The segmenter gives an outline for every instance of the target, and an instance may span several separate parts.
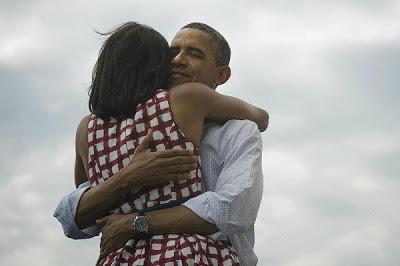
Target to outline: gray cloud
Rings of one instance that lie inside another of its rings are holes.
[[[256,249],[261,265],[396,265],[400,258],[397,254],[400,244],[393,236],[399,235],[399,215],[394,208],[400,189],[398,159],[400,153],[398,115],[399,81],[397,73],[399,68],[399,40],[397,21],[400,11],[398,1],[339,1],[322,3],[318,1],[259,1],[234,3],[226,1],[194,3],[162,0],[142,3],[97,1],[55,3],[51,1],[10,2],[0,1],[0,29],[6,33],[0,41],[0,111],[2,115],[1,131],[0,178],[0,235],[0,264],[83,265],[93,264],[96,259],[99,239],[75,241],[64,238],[60,227],[51,215],[59,199],[73,188],[74,134],[79,121],[87,112],[87,92],[92,68],[102,41],[92,30],[106,31],[127,20],[138,21],[152,26],[171,39],[178,28],[191,21],[204,21],[218,28],[231,43],[233,78],[219,90],[249,101],[268,110],[271,115],[270,129],[263,134],[264,154],[265,190],[262,205],[256,225]]]

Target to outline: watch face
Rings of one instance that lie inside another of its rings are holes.
[[[148,217],[144,216],[137,216],[134,222],[134,229],[138,232],[143,233],[147,233],[147,232],[149,228],[149,222]]]

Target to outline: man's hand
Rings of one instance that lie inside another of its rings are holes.
[[[189,179],[189,172],[197,168],[198,158],[193,155],[193,151],[187,150],[167,150],[152,152],[147,149],[153,141],[151,129],[149,132],[136,149],[130,163],[119,171],[112,177],[86,191],[82,196],[79,203],[75,218],[76,223],[79,228],[85,228],[94,224],[96,220],[104,216],[110,208],[127,195],[133,188],[141,186],[159,184],[174,180]]]
[[[183,150],[179,149],[175,150],[167,150],[152,152],[148,149],[153,140],[152,135],[152,130],[149,130],[146,136],[141,143],[136,149],[131,161],[128,165],[120,171],[124,173],[125,179],[125,183],[130,189],[139,185],[142,186],[153,185],[175,180],[180,180],[189,179],[189,172],[197,168],[198,158],[193,155],[193,151],[189,150]]]
[[[133,228],[132,223],[135,217],[134,213],[125,215],[123,214],[113,214],[105,217],[101,219],[96,220],[96,223],[102,226],[102,234],[100,246],[100,256],[98,262],[99,262],[114,251],[115,251],[122,247],[131,239],[135,236],[135,232]]]
[[[178,234],[197,233],[206,235],[214,233],[218,230],[216,226],[204,220],[190,209],[184,206],[179,206],[172,208],[153,211],[146,213],[150,221],[150,228],[151,234],[159,234],[174,233]],[[99,262],[113,252],[124,246],[128,241],[136,236],[132,223],[136,217],[135,212],[130,214],[112,214],[96,221],[102,228],[102,234],[100,246],[100,257],[98,261]]]

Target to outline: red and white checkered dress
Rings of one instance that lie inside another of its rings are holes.
[[[89,180],[92,187],[111,177],[130,162],[136,148],[145,136],[150,127],[153,131],[154,144],[151,148],[152,150],[185,149],[192,149],[197,156],[199,151],[186,139],[182,131],[176,123],[171,108],[169,91],[158,90],[155,96],[143,104],[138,105],[134,117],[118,122],[114,119],[106,122],[94,115],[90,118],[88,126],[89,166]],[[227,241],[215,241],[205,236],[197,234],[163,234],[137,240],[132,239],[122,248],[112,253],[102,261],[100,265],[239,265],[236,253]],[[201,194],[201,174],[199,164],[197,169],[192,171],[189,180],[173,181],[158,185],[134,188],[120,204],[109,212],[125,214],[166,203],[185,200]]]

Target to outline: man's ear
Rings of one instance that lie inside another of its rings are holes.
[[[220,66],[218,71],[219,71],[218,75],[216,79],[216,86],[224,84],[230,77],[231,75],[231,70],[229,66]]]

